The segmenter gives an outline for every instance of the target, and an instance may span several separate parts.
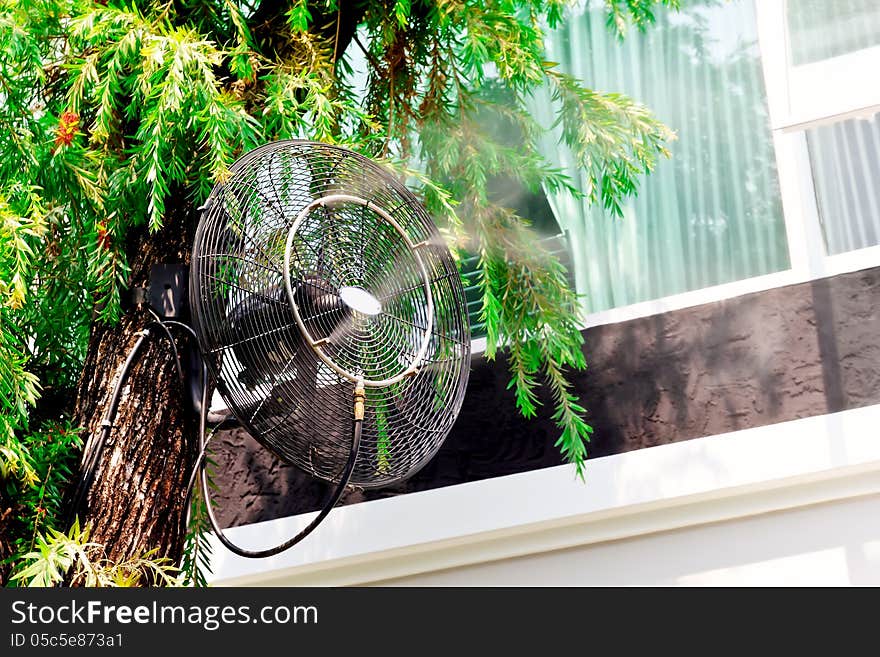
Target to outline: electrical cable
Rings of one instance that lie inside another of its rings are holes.
[[[182,322],[174,320],[163,320],[163,324],[173,326],[184,329],[191,335],[198,345],[198,339],[196,334],[194,330],[188,325]]]
[[[136,358],[145,344],[146,339],[150,334],[150,328],[144,328],[140,333],[138,340],[134,343],[125,360],[111,395],[110,402],[104,417],[101,422],[101,430],[96,440],[90,440],[83,453],[82,466],[82,476],[79,478],[72,502],[69,508],[69,514],[75,517],[94,476],[99,457],[112,430],[114,420],[117,414],[124,383]]]
[[[144,346],[146,339],[150,334],[152,328],[156,327],[163,331],[168,339],[181,387],[185,385],[185,378],[174,338],[169,329],[152,309],[148,308],[149,313],[156,319],[150,322],[140,331],[140,335],[128,354],[112,392],[107,410],[101,422],[101,430],[96,439],[89,442],[84,450],[82,461],[82,475],[79,479],[69,508],[70,520],[74,518],[94,477],[100,455],[112,431],[114,421],[117,415],[123,387],[135,360]],[[188,329],[187,325],[177,322],[173,322]]]
[[[168,339],[171,349],[181,386],[185,387],[185,379],[178,350],[174,338],[165,322],[158,316],[152,308],[147,307],[148,312],[154,317],[155,321],[146,326],[155,325],[162,329]]]
[[[209,410],[207,421],[214,426],[214,429],[225,428],[239,426],[238,422],[234,415],[228,412],[224,413],[213,413]],[[164,320],[162,324],[183,329],[191,335],[198,352],[198,338],[193,328],[182,322],[174,320]],[[202,413],[199,405],[200,401],[196,392],[191,391],[193,397],[195,413]]]
[[[255,558],[269,557],[283,552],[306,538],[326,517],[338,502],[353,472],[360,446],[363,420],[363,390],[359,387],[355,393],[355,413],[352,422],[352,439],[349,456],[336,487],[317,515],[304,529],[288,540],[270,548],[259,550],[249,550],[236,545],[225,535],[214,514],[210,497],[207,473],[206,453],[208,445],[218,427],[214,427],[207,439],[205,438],[208,416],[208,373],[206,364],[202,362],[201,395],[199,413],[199,452],[184,494],[184,532],[189,522],[189,502],[195,482],[198,476],[202,487],[207,515],[213,530],[219,541],[232,552],[242,557]],[[161,320],[152,309],[148,309],[156,321],[150,322],[139,332],[139,336],[127,355],[113,389],[108,407],[97,438],[86,445],[82,461],[82,475],[78,481],[69,513],[75,517],[94,476],[99,458],[114,426],[113,421],[117,415],[123,388],[132,367],[151,333],[152,328],[157,327],[163,331],[168,340],[181,384],[186,385],[176,344],[168,325],[185,329],[197,340],[195,332],[186,324],[172,320]]]
[[[190,498],[196,481],[201,468],[202,461],[206,456],[208,447],[218,427],[214,427],[209,434],[207,440],[204,441],[196,460],[194,467],[185,490],[185,503],[189,504]]]
[[[215,426],[210,432],[207,438],[204,442],[197,457],[184,493],[184,512],[182,516],[182,524],[180,528],[181,535],[185,536],[189,528],[191,517],[191,502],[193,490],[199,474],[201,471],[201,465],[206,456],[208,447],[219,426]]]

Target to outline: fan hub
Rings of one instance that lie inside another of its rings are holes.
[[[373,316],[380,314],[382,311],[382,304],[373,294],[359,286],[344,286],[339,289],[339,296],[344,303],[351,309],[364,315]]]

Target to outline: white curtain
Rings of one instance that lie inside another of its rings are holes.
[[[547,58],[597,91],[623,92],[651,107],[658,117],[678,133],[670,160],[661,161],[654,173],[642,179],[639,195],[627,203],[623,219],[612,218],[600,207],[588,205],[564,195],[547,194],[560,225],[570,236],[576,289],[584,295],[585,311],[593,312],[781,270],[790,267],[757,39],[753,0],[738,0],[723,3],[711,1],[685,3],[680,13],[657,9],[657,21],[642,34],[633,29],[622,43],[608,30],[601,4],[589,6],[549,35]],[[542,146],[543,155],[569,173],[583,190],[586,186],[569,150],[559,145],[557,135],[549,134]],[[552,120],[547,99],[535,98],[535,113],[548,125]]]
[[[808,130],[807,137],[817,202],[828,254],[835,254],[880,244],[880,117],[876,116],[871,120],[854,119]]]
[[[786,11],[789,30],[791,65],[797,66],[849,53],[880,44],[880,0],[787,0]]]

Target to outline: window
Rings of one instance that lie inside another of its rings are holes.
[[[809,160],[826,250],[832,255],[880,244],[880,141],[880,114],[870,119],[851,119],[812,128],[805,131],[809,155]]]
[[[875,0],[733,0],[722,3],[684,3],[680,12],[657,11],[657,21],[643,33],[633,30],[622,43],[607,30],[602,2],[587,2],[564,26],[548,35],[548,58],[599,91],[620,91],[642,101],[679,134],[670,160],[661,162],[655,172],[643,180],[639,195],[626,206],[623,220],[561,195],[548,198],[559,223],[570,239],[576,291],[585,296],[586,325],[627,319],[880,264],[880,83],[880,3]],[[551,136],[542,147],[546,157],[578,179],[572,156]],[[536,115],[551,119],[546,103],[537,102]]]
[[[632,30],[623,43],[608,30],[603,3],[590,3],[548,39],[548,59],[600,91],[622,92],[646,104],[677,133],[671,159],[661,161],[654,173],[642,180],[639,195],[627,203],[622,220],[612,217],[601,207],[589,207],[562,194],[550,197],[558,220],[571,238],[577,291],[584,296],[587,312],[601,311],[789,269],[788,248],[752,1],[685,7],[679,12],[658,11],[656,23],[642,33]],[[551,139],[543,154],[568,172],[586,189],[570,154]]]
[[[880,4],[874,0],[762,0],[756,3],[760,24],[763,31],[761,46],[773,83],[768,78],[774,127],[790,127],[818,120],[824,120],[880,106],[880,88],[873,82],[880,67]]]

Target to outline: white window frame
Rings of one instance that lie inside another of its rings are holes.
[[[822,232],[806,137],[806,129],[858,118],[869,118],[880,112],[880,85],[866,84],[880,69],[880,45],[805,65],[792,66],[787,20],[788,0],[755,0],[760,50],[773,135],[792,270],[800,282],[880,265],[880,245],[833,255],[828,254]]]
[[[773,130],[798,130],[844,119],[872,115],[880,111],[880,87],[872,82],[880,68],[880,45],[823,60],[796,66],[791,62],[789,33],[787,23],[788,0],[755,0],[760,45]]]

